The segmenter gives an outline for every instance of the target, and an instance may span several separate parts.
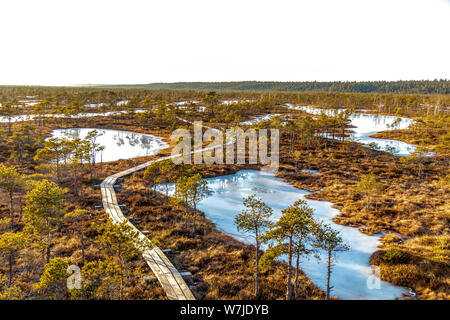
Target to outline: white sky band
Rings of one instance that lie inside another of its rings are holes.
[[[244,1],[176,0],[159,1],[143,0],[39,0],[1,0],[0,4],[2,39],[0,54],[0,84],[27,84],[50,85],[136,83],[189,81],[222,81],[265,80],[269,81],[400,80],[450,78],[449,56],[450,6],[447,0],[248,0]]]

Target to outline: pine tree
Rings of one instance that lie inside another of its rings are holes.
[[[6,232],[0,235],[0,255],[7,257],[9,261],[9,282],[8,287],[11,287],[13,280],[13,266],[14,268],[16,254],[21,250],[25,248],[29,240],[28,235],[24,232],[15,232],[17,233],[10,232]]]
[[[26,198],[26,204],[24,208],[25,220],[30,227],[34,234],[38,236],[38,240],[41,247],[46,250],[46,258],[47,264],[50,260],[50,252],[52,244],[52,232],[58,228],[59,228],[63,214],[63,196],[67,191],[67,189],[62,189],[54,183],[47,180],[41,180],[35,184],[34,189],[28,192]]]
[[[67,141],[57,138],[50,138],[44,142],[44,147],[38,150],[34,160],[52,160],[55,162],[57,173],[57,182],[59,186],[61,183],[61,162],[64,158],[67,153]]]
[[[64,220],[68,221],[73,223],[76,230],[79,235],[81,248],[82,252],[82,265],[84,265],[85,261],[85,253],[84,234],[84,230],[82,225],[81,224],[87,217],[87,211],[82,209],[78,209],[64,215]]]
[[[356,188],[354,189],[358,192],[360,192],[364,194],[366,198],[366,202],[367,210],[369,210],[370,203],[372,198],[373,197],[380,194],[384,188],[384,186],[382,183],[378,183],[374,174],[370,173],[369,175],[363,175],[358,183]]]
[[[124,300],[124,288],[126,279],[129,274],[129,271],[127,262],[131,260],[137,255],[141,255],[144,250],[152,246],[152,242],[145,238],[146,239],[140,237],[138,231],[134,230],[128,223],[128,221],[118,224],[117,225],[110,221],[102,224],[94,224],[92,225],[98,234],[96,238],[96,242],[103,246],[109,256],[112,258],[110,267],[118,266],[119,274],[119,285],[120,299]]]
[[[23,176],[19,173],[17,171],[14,167],[5,165],[0,163],[0,189],[4,190],[8,194],[10,207],[10,213],[11,229],[14,229],[14,194],[24,191],[25,187],[25,180]]]
[[[327,253],[327,270],[326,293],[326,299],[329,300],[330,296],[331,289],[333,288],[330,284],[331,278],[332,268],[334,264],[335,256],[336,252],[349,250],[349,248],[341,236],[339,231],[334,230],[330,225],[322,223],[318,223],[314,229],[314,235],[315,237],[314,246],[323,250]]]
[[[235,221],[238,231],[245,231],[253,234],[255,241],[255,299],[259,299],[260,293],[260,272],[259,268],[260,258],[259,253],[261,242],[263,238],[264,232],[266,229],[271,227],[272,223],[270,219],[273,213],[273,210],[254,194],[244,199],[243,203],[245,208],[235,217]]]
[[[69,276],[67,272],[69,265],[67,261],[61,258],[54,258],[47,262],[41,275],[38,283],[34,284],[34,289],[38,291],[40,294],[44,294],[45,296],[49,296],[54,299],[62,299],[67,292],[67,280]]]
[[[198,203],[206,197],[210,192],[207,186],[207,182],[201,178],[201,174],[196,174],[190,177],[183,176],[178,179],[175,185],[175,192],[173,196],[174,202],[179,205],[183,206],[185,209],[185,215],[186,221],[185,225],[187,229],[187,222],[189,218],[192,220],[192,234],[195,234],[196,230],[196,225],[197,207]]]
[[[19,110],[14,104],[14,102],[9,102],[2,104],[0,107],[0,116],[2,116],[8,119],[8,135],[10,136],[12,133],[12,124],[14,116],[15,116],[19,115]]]
[[[296,295],[298,295],[299,258],[302,253],[306,251],[304,247],[304,243],[309,235],[310,234],[313,221],[312,217],[313,213],[313,209],[309,207],[305,200],[297,200],[294,204],[283,210],[280,219],[272,225],[269,231],[263,237],[265,241],[275,241],[277,246],[274,247],[279,252],[287,255],[288,261],[286,300],[290,300],[292,296],[292,260],[294,256],[297,256],[296,266],[297,270],[295,284]]]

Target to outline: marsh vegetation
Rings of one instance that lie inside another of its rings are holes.
[[[189,271],[193,277],[188,282],[197,299],[250,299],[256,296],[267,299],[319,299],[348,296],[339,293],[339,285],[347,280],[339,271],[339,258],[353,251],[337,253],[336,272],[312,274],[301,257],[310,252],[324,252],[331,266],[334,249],[348,247],[333,230],[348,226],[357,233],[375,239],[376,248],[365,261],[365,267],[379,266],[381,279],[393,285],[411,288],[419,299],[450,299],[450,275],[449,261],[450,178],[449,95],[445,93],[423,94],[412,87],[408,94],[389,93],[211,91],[123,88],[0,87],[0,257],[0,298],[8,299],[165,299],[164,292],[132,243],[138,240],[123,226],[112,225],[103,210],[99,184],[109,175],[169,154],[175,143],[169,139],[171,132],[178,128],[193,129],[190,124],[181,120],[201,120],[209,126],[222,129],[235,127],[276,128],[280,130],[280,168],[276,177],[302,193],[305,203],[297,203],[298,198],[276,204],[265,203],[264,214],[274,210],[280,214],[274,219],[261,225],[265,231],[254,238],[259,242],[246,241],[241,230],[253,231],[245,214],[233,221],[244,205],[264,208],[263,204],[240,197],[239,203],[225,208],[233,211],[230,228],[225,228],[207,205],[211,195],[205,180],[233,175],[244,169],[260,169],[260,165],[206,165],[178,166],[165,162],[126,178],[118,195],[134,224],[160,246],[171,251],[167,254],[178,270]],[[359,130],[354,121],[356,113],[360,118],[385,119],[380,132],[368,130],[367,139],[395,140],[415,147],[400,155],[393,150],[368,143],[364,145],[353,139]],[[311,202],[325,199],[330,213],[329,226],[309,223]],[[71,265],[79,265],[84,281],[81,289],[67,290],[67,268]],[[156,186],[171,183],[175,187],[173,194]],[[298,107],[315,107],[313,115],[302,108],[287,108],[285,104]],[[409,118],[404,126],[397,122],[398,117]],[[261,121],[247,122],[255,117],[263,117]],[[268,183],[265,192],[272,192]],[[443,85],[435,82],[430,87]]]

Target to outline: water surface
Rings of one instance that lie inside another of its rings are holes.
[[[106,148],[102,151],[95,154],[96,162],[104,161],[103,162],[115,161],[122,159],[128,159],[153,155],[157,153],[161,150],[170,146],[159,137],[147,134],[136,133],[122,130],[100,129],[76,128],[72,128],[68,129],[59,129],[51,131],[53,137],[73,139],[78,138],[84,139],[90,131],[97,130],[101,135],[96,140],[97,143]]]
[[[350,133],[350,140],[358,142],[367,145],[372,145],[382,150],[390,152],[395,155],[400,156],[408,156],[414,151],[417,146],[400,141],[389,139],[370,138],[370,136],[381,131],[386,131],[396,129],[406,129],[415,121],[409,118],[385,115],[370,114],[361,112],[356,112],[349,115],[350,124],[355,127],[350,130],[354,131]],[[314,115],[320,115],[322,112],[328,115],[332,115],[337,112],[342,112],[346,110],[345,108],[331,109],[323,109],[306,106],[294,106],[290,104],[286,104],[287,107],[291,109],[301,110]]]
[[[282,179],[254,170],[242,170],[235,174],[207,179],[209,188],[214,192],[199,204],[198,208],[205,213],[206,217],[215,223],[218,229],[231,235],[238,239],[248,243],[253,243],[252,237],[248,234],[238,232],[234,223],[234,218],[243,208],[242,202],[244,198],[255,193],[269,206],[274,210],[274,221],[280,217],[281,211],[299,199],[305,199],[314,210],[314,216],[330,224],[336,229],[341,231],[344,239],[350,246],[350,251],[337,253],[337,262],[333,269],[331,284],[334,288],[332,293],[342,299],[392,299],[403,296],[404,289],[380,280],[380,289],[368,289],[367,282],[369,277],[374,277],[372,269],[369,264],[371,254],[376,251],[380,241],[378,236],[369,236],[360,232],[355,228],[335,224],[331,219],[340,212],[332,207],[332,203],[325,201],[319,201],[306,199],[307,191],[298,189],[286,183]],[[326,262],[325,255],[321,253],[322,260],[313,257],[301,259],[301,268],[312,281],[322,289],[326,289]],[[173,194],[173,184],[169,184],[171,194]]]
[[[281,114],[265,114],[267,115],[263,115],[251,117],[251,119],[249,120],[238,123],[238,125],[257,125],[258,123],[272,119],[272,118],[277,116],[281,116]]]

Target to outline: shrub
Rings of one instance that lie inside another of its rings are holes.
[[[66,283],[68,276],[67,270],[69,265],[68,262],[60,258],[51,259],[49,263],[47,263],[38,283],[34,284],[34,288],[40,293],[45,295],[49,295],[52,299],[61,299],[67,291]]]
[[[448,249],[450,245],[450,241],[446,238],[444,236],[439,239],[438,238],[438,243],[431,248],[431,251],[433,255],[433,258],[440,261],[445,261],[449,260]]]
[[[409,261],[409,254],[405,252],[394,246],[393,246],[388,249],[385,252],[382,258],[385,262],[392,264],[396,264],[405,263]]]

